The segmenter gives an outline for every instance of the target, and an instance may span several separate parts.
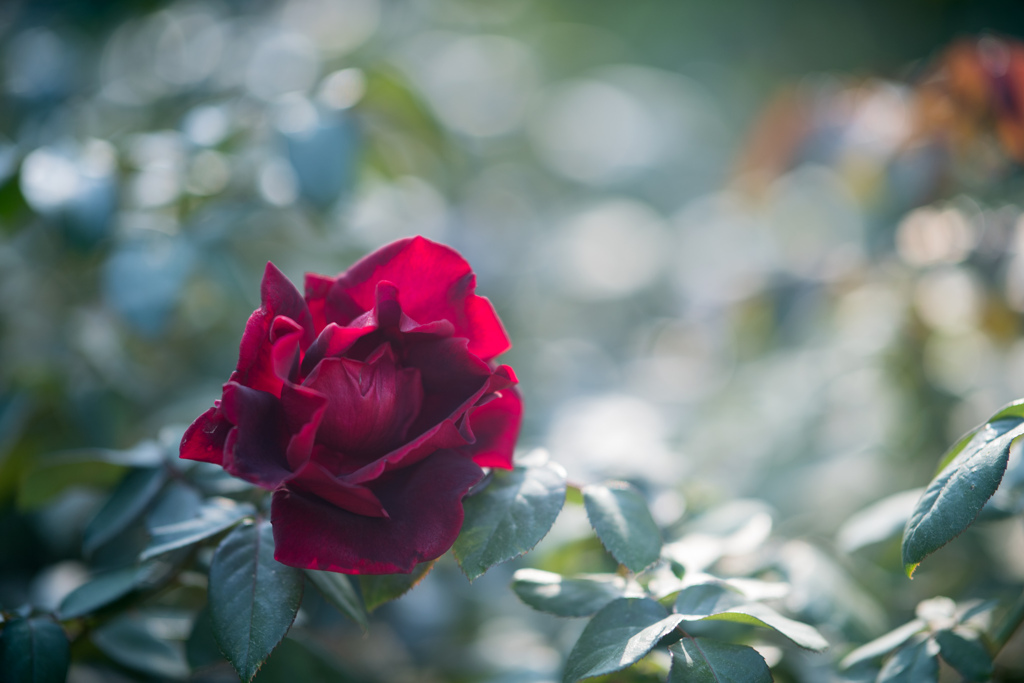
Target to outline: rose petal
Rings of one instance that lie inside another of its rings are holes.
[[[366,256],[337,278],[329,290],[323,291],[323,279],[307,279],[307,302],[325,315],[325,320],[345,325],[375,305],[377,282],[388,281],[399,289],[403,311],[412,319],[422,324],[448,319],[453,325],[455,336],[469,339],[469,351],[486,361],[506,351],[511,346],[506,333],[490,302],[474,293],[476,280],[469,265],[455,250],[419,237],[394,242]]]
[[[327,397],[309,388],[287,383],[282,386],[281,404],[288,433],[292,435],[286,449],[286,458],[290,469],[295,472],[310,459],[316,438],[317,432],[328,404]]]
[[[463,418],[474,406],[481,405],[486,396],[509,388],[517,382],[514,373],[508,366],[499,366],[475,391],[453,410],[449,416],[416,437],[382,457],[357,469],[345,478],[352,482],[359,483],[371,481],[386,472],[415,464],[436,450],[443,449],[462,449],[474,441],[474,434]],[[464,345],[465,340],[452,340]],[[410,430],[410,434],[415,434],[415,426]]]
[[[306,302],[311,314],[312,322],[315,330],[322,330],[330,321],[326,319],[325,308],[327,295],[334,283],[334,278],[306,272],[304,285]]]
[[[381,502],[367,486],[350,483],[334,475],[325,467],[312,459],[300,467],[292,478],[287,481],[287,488],[304,495],[313,495],[334,506],[362,516],[385,518],[390,517]]]
[[[272,263],[268,262],[261,287],[262,305],[249,317],[240,344],[239,359],[233,379],[246,386],[279,396],[282,381],[295,379],[299,349],[308,347],[314,339],[311,314],[305,302],[293,285]]]
[[[328,406],[317,434],[317,441],[336,450],[353,455],[386,452],[404,440],[413,421],[420,412],[423,399],[423,388],[418,369],[399,367],[391,347],[385,344],[364,363],[347,358],[327,358],[320,362],[305,382],[305,386],[327,397]]]
[[[214,406],[197,418],[186,430],[182,438],[180,446],[180,457],[220,465],[222,464],[225,444],[228,434],[233,426],[223,415],[220,406],[221,401],[217,400]]]
[[[461,338],[428,338],[418,343],[406,343],[403,361],[405,365],[419,370],[423,386],[424,396],[422,410],[410,430],[413,435],[453,415],[461,407],[468,409],[467,400],[477,395],[492,374],[490,367],[469,351],[467,341]]]
[[[319,362],[325,358],[332,357],[339,357],[361,338],[375,331],[377,326],[368,324],[353,325],[345,327],[340,326],[335,323],[330,323],[323,330],[307,351],[302,360],[301,369],[302,376],[308,376]]]
[[[459,533],[463,519],[462,499],[466,492],[483,477],[483,471],[471,461],[453,451],[439,451],[417,465],[392,473],[372,486],[374,492],[390,515],[389,519],[359,515],[336,507],[318,498],[284,488],[274,492],[271,516],[275,541],[275,559],[290,566],[356,574],[408,573],[420,562],[436,559],[451,547]]]
[[[225,444],[223,466],[231,474],[264,488],[273,489],[290,476],[286,454],[288,434],[279,400],[271,394],[253,389],[234,382],[228,382],[224,387],[221,409],[228,420],[236,426],[228,435]]]
[[[304,298],[290,281],[272,263],[268,261],[261,284],[261,293],[262,309],[266,311],[270,319],[279,316],[283,316],[296,322],[302,329],[304,334],[302,341],[304,347],[312,343],[315,334],[309,309]]]
[[[474,443],[461,449],[462,452],[472,456],[473,461],[482,467],[512,468],[513,454],[522,419],[522,402],[519,393],[514,389],[506,389],[496,398],[473,408],[469,416],[469,426],[475,438]]]

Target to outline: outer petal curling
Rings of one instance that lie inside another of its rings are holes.
[[[272,520],[275,542],[275,558],[282,563],[299,567],[359,574],[410,573],[418,562],[436,559],[451,547],[461,528],[463,517],[462,499],[466,492],[483,477],[483,470],[460,454],[441,450],[417,465],[394,473],[374,484],[373,490],[390,515],[389,519],[359,515],[331,505],[318,498],[284,488],[275,491],[272,506]]]
[[[197,418],[186,430],[182,438],[180,448],[180,457],[220,465],[222,464],[226,439],[233,426],[223,415],[220,409],[220,400],[216,400],[214,406]]]
[[[493,467],[505,469],[511,469],[513,465],[513,454],[522,419],[522,403],[520,395],[513,387],[502,391],[498,397],[472,409],[469,415],[469,425],[475,439],[474,443],[460,450],[471,456],[474,462],[482,467]]]

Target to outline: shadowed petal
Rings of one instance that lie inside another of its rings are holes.
[[[225,446],[223,466],[231,474],[257,485],[272,490],[290,475],[286,455],[288,434],[279,400],[273,395],[244,386],[233,381],[225,385],[221,408],[226,418],[236,426],[228,435]]]
[[[391,518],[368,517],[340,509],[313,496],[304,495],[283,487],[274,492],[272,507],[272,520],[275,542],[275,559],[290,566],[358,574],[408,573],[420,562],[436,559],[451,547],[459,533],[463,519],[462,499],[466,492],[483,477],[483,471],[471,461],[452,451],[440,451],[415,466],[392,473],[373,485],[373,490]]]
[[[294,476],[287,481],[287,488],[298,493],[315,496],[332,505],[362,516],[387,518],[389,516],[382,504],[370,489],[362,485],[349,483],[345,479],[335,476],[325,467],[314,460],[310,460],[297,470]]]

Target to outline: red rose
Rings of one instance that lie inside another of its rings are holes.
[[[219,464],[234,475],[274,492],[271,516],[278,560],[287,565],[349,573],[375,574],[411,571],[417,563],[439,557],[453,545],[463,522],[462,497],[484,476],[481,467],[509,468],[521,418],[521,405],[512,368],[492,362],[511,345],[490,301],[474,294],[475,278],[468,263],[453,249],[419,237],[395,242],[372,253],[335,278],[307,274],[305,299],[271,263],[267,265],[261,288],[262,306],[251,315],[241,341],[239,362],[216,404],[189,427],[182,440],[180,457]]]

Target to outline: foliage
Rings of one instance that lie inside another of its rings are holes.
[[[1024,491],[1023,396],[1024,244],[1020,166],[1024,148],[1019,102],[1024,63],[1018,12],[1004,2],[942,3],[923,13],[900,3],[616,3],[432,1],[401,7],[373,0],[234,2],[36,3],[0,3],[0,585],[0,681],[103,680],[527,683],[550,680],[847,682],[1021,679]],[[303,272],[339,273],[382,244],[418,233],[465,253],[516,346],[499,360],[517,368],[526,412],[515,470],[492,472],[464,498],[465,521],[451,553],[402,575],[360,576],[288,568],[272,559],[266,492],[213,466],[178,459],[182,427],[220,394],[267,260],[293,281]]]

